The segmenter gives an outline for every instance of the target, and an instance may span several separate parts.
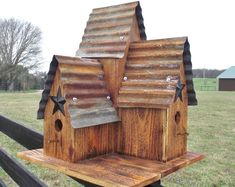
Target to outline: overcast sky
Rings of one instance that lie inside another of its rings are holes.
[[[188,36],[191,47],[193,68],[225,69],[235,64],[235,11],[234,0],[144,0],[140,0],[146,31],[147,39],[155,39],[184,36]],[[42,0],[38,1],[28,0],[0,0],[0,18],[8,18],[12,17],[31,22],[39,27],[43,33],[43,39],[42,44],[44,63],[41,70],[48,71],[50,61],[54,54],[74,56],[82,37],[89,15],[94,8],[130,2],[129,0]]]

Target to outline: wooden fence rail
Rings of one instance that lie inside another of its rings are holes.
[[[0,165],[5,171],[19,186],[30,187],[46,187],[46,185],[42,182],[25,168],[25,167],[16,160],[10,157],[4,150],[0,148]]]
[[[11,120],[0,115],[0,131],[1,131],[6,135],[28,149],[33,149],[42,148],[43,146],[43,135],[22,125]]]
[[[5,183],[0,179],[0,187],[6,187]]]

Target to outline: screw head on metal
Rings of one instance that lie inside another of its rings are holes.
[[[78,98],[74,97],[72,98],[73,102],[77,102]]]
[[[170,82],[171,81],[171,77],[169,76],[167,76],[166,79],[167,82]]]
[[[123,78],[124,82],[125,81],[129,79],[126,77]]]
[[[109,96],[107,96],[107,99],[110,100],[112,98]]]

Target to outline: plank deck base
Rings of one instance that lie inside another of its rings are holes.
[[[18,153],[17,156],[23,159],[36,164],[56,170],[70,176],[95,184],[102,186],[145,186],[153,183],[159,180],[163,177],[179,169],[187,166],[204,158],[204,156],[200,154],[196,153],[188,152],[184,155],[168,162],[164,163],[158,161],[142,159],[130,156],[118,154],[114,153],[100,156],[94,158],[81,161],[74,163],[67,162],[62,160],[47,156],[43,154],[43,149],[39,149],[35,150],[31,150]]]

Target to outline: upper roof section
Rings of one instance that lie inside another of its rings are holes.
[[[54,96],[51,92],[51,88],[54,83],[55,76],[59,76],[59,85],[53,85],[61,88],[62,92],[62,96],[65,98],[69,116],[71,123],[74,128],[78,128],[108,123],[119,121],[116,111],[110,99],[110,94],[106,88],[104,76],[103,67],[99,61],[90,59],[81,59],[77,57],[54,56],[50,66],[50,68],[40,103],[38,113],[38,118],[40,119],[44,118],[44,114],[45,108],[50,96]],[[59,71],[58,75],[55,74]]]
[[[175,38],[155,40],[134,42],[130,44],[127,60],[125,74],[121,87],[119,91],[118,104],[119,107],[145,107],[158,108],[167,107],[174,102],[176,94],[176,88],[180,80],[181,71],[180,68],[184,66],[184,74],[188,98],[188,104],[193,105],[197,104],[195,93],[192,80],[192,71],[191,58],[188,41],[186,37],[179,38]]]
[[[145,29],[143,21],[142,12],[139,2],[133,2],[131,3],[123,4],[119,5],[93,9],[92,13],[91,13],[83,36],[82,41],[76,55],[81,57],[104,58],[110,57],[113,58],[122,58],[125,54],[125,50],[128,45],[130,41],[130,35],[131,29],[136,18],[139,30],[140,39],[145,40],[146,38]]]
[[[232,66],[226,70],[217,77],[219,79],[235,79],[235,66]]]

